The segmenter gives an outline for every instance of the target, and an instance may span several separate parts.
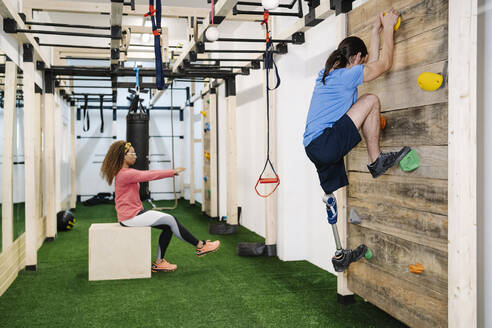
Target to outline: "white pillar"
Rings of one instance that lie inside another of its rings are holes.
[[[52,239],[56,238],[57,227],[56,218],[55,195],[55,143],[55,136],[54,132],[55,128],[54,119],[54,82],[49,74],[45,72],[45,91],[44,122],[44,139],[44,151],[43,156],[45,180],[44,193],[46,200],[46,207],[45,211],[46,215],[46,237]]]
[[[33,60],[33,48],[29,45],[24,43],[23,81],[24,113],[24,147],[25,169],[25,220],[26,242],[26,268],[35,270],[37,263],[37,242],[39,219],[37,215],[36,168],[36,162],[35,149],[38,141],[35,130],[36,122],[36,112],[37,112],[35,95],[34,80],[35,68]]]
[[[449,0],[449,70],[448,133],[448,150],[449,156],[448,169],[448,327],[477,327],[477,0],[464,1],[460,0]]]
[[[17,77],[17,67],[15,63],[10,60],[6,62],[5,71],[4,113],[3,132],[3,140],[2,191],[3,198],[2,201],[2,251],[5,251],[13,242],[13,148],[15,125],[16,103]]]
[[[237,140],[236,133],[237,135],[236,122],[236,98],[235,81],[233,77],[232,79],[226,80],[226,106],[227,128],[226,132],[227,170],[227,223],[231,225],[238,225],[237,194]]]

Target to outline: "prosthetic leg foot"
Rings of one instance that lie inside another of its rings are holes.
[[[332,227],[336,245],[337,250],[332,260],[333,265],[336,272],[342,272],[346,270],[352,262],[358,261],[365,255],[368,250],[367,246],[363,244],[352,250],[350,249],[342,249],[342,248],[336,224],[337,222],[337,205],[335,196],[332,194],[324,194],[323,201],[326,205],[328,220]]]
[[[334,268],[336,272],[342,272],[346,270],[352,262],[355,262],[361,259],[366,253],[368,249],[366,245],[362,244],[356,248],[352,250],[348,249],[337,250],[334,257],[332,257],[332,261]]]

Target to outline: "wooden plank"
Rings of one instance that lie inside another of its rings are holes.
[[[418,0],[380,0],[376,1],[368,1],[364,4],[354,9],[348,13],[348,34],[350,35],[365,28],[367,25],[372,26],[376,17],[379,13],[387,10],[391,8],[394,8],[401,11],[405,8],[410,7],[415,4]]]
[[[194,117],[195,113],[193,103],[189,108],[189,114],[190,144],[190,149],[189,147],[190,155],[190,169],[189,173],[190,179],[190,204],[195,204],[195,196],[194,192],[195,186],[195,158],[194,129],[195,131],[194,122],[195,124]],[[195,92],[195,82],[191,82],[191,93],[194,94]]]
[[[50,68],[51,63],[48,56],[44,52],[39,45],[32,34],[28,33],[16,33],[15,36],[19,42],[19,44],[28,43],[32,45],[34,50],[34,60],[37,60],[37,58],[44,62],[46,68]],[[22,19],[18,14],[17,1],[15,5],[12,1],[0,1],[0,16],[5,19],[8,18],[14,19],[16,21],[18,29],[27,29],[27,27]]]
[[[217,130],[218,130],[217,123],[217,112],[218,100],[217,93],[214,91],[213,93],[209,93],[210,101],[209,111],[210,113],[210,152],[211,156],[210,161],[210,204],[210,216],[214,218],[218,217],[219,213],[218,202],[218,177],[217,173],[218,157]]]
[[[428,72],[441,73],[445,65],[445,61],[435,63],[402,71],[388,73],[371,82],[362,84],[359,88],[359,96],[366,93],[376,94],[380,98],[382,112],[411,107],[415,107],[439,103],[447,102],[448,98],[447,89],[447,84],[433,92],[424,91],[417,85],[417,77],[423,72]]]
[[[4,293],[13,282],[17,276],[18,272],[25,266],[25,233],[23,233],[9,248],[0,255],[0,297]]]
[[[202,131],[201,135],[202,151],[209,151],[210,144],[209,135],[205,130],[205,126],[209,121],[209,114],[210,116],[209,109],[209,105],[205,99],[205,97],[201,97],[201,101],[202,109],[206,114],[206,116],[202,115],[201,120],[201,127]],[[209,168],[210,167],[206,168],[205,163],[205,159],[206,158],[202,157],[202,178],[204,179],[202,185],[202,212],[208,213],[209,203],[209,199],[207,196],[206,190],[208,189],[209,180],[210,176],[209,172]]]
[[[406,69],[427,64],[431,64],[437,62],[447,60],[448,56],[447,45],[448,30],[447,25],[443,25],[426,32],[417,35],[407,40],[396,43],[394,47],[393,64],[390,72],[400,71]],[[361,37],[368,46],[370,43],[370,36],[364,36]]]
[[[357,294],[365,298],[370,299],[372,303],[393,316],[411,327],[427,328],[447,327],[447,304],[445,296],[425,288],[419,284],[415,284],[396,278],[380,269],[362,261],[350,265],[348,278],[349,288]]]
[[[15,63],[7,60],[5,70],[4,116],[3,121],[3,143],[2,188],[2,237],[2,252],[10,246],[13,242],[13,163],[14,141],[16,102],[17,67]]]
[[[2,253],[0,257],[0,281],[2,281],[1,276],[19,261],[19,252],[21,249],[25,250],[25,233],[24,233],[16,239],[13,244]],[[22,239],[22,243],[18,243],[20,239]],[[17,264],[16,267],[20,267]]]
[[[38,220],[37,211],[36,172],[36,166],[35,147],[38,142],[38,138],[35,132],[35,120],[37,110],[36,105],[34,83],[34,77],[35,71],[34,62],[23,62],[23,74],[24,84],[23,88],[24,104],[24,145],[25,167],[25,193],[26,249],[26,265],[37,265],[37,249],[36,245],[37,241]]]
[[[269,91],[269,122],[265,121],[264,137],[267,141],[267,132],[269,129],[269,158],[274,167],[278,167],[277,154],[277,142],[278,144],[277,135],[277,90]],[[265,200],[265,245],[276,245],[277,241],[278,201],[278,191],[276,191]],[[264,74],[263,81],[263,99],[264,109],[267,105],[267,76]],[[277,22],[272,19],[272,15],[269,18],[269,23],[273,34],[276,30]],[[268,76],[269,85],[274,85],[276,78],[272,74]],[[267,188],[272,188],[275,186],[270,184]]]
[[[54,127],[55,159],[55,179],[53,180],[55,187],[54,189],[55,191],[54,195],[55,199],[55,209],[56,213],[62,210],[63,204],[62,206],[61,186],[62,166],[63,156],[63,152],[62,141],[64,137],[62,133],[63,129],[63,120],[60,103],[57,103],[54,107]],[[57,96],[56,100],[62,100]]]
[[[466,1],[456,0],[450,0],[449,7],[449,82],[450,87],[449,100],[449,152],[453,159],[449,161],[449,290],[449,319],[450,327],[477,327],[477,321],[477,239],[477,157],[478,153],[477,144],[477,15],[477,0]]]
[[[426,289],[432,290],[443,295],[447,295],[447,252],[435,249],[388,234],[356,225],[351,224],[349,227],[349,248],[354,248],[361,244],[367,245],[373,251],[373,257],[367,262],[374,266],[399,279],[419,285]],[[408,266],[417,263],[421,263],[424,268],[423,274],[415,274],[410,272]]]
[[[418,154],[420,158],[420,166],[418,169],[411,172],[405,172],[400,169],[399,165],[396,165],[388,170],[385,174],[390,175],[395,175],[409,177],[417,177],[437,179],[448,179],[448,146],[415,146],[409,144]],[[349,154],[347,158],[348,171],[368,172],[367,165],[369,162],[366,148],[361,147],[355,147]],[[381,147],[382,151],[397,151],[402,147]]]
[[[383,175],[375,179],[368,173],[350,172],[349,178],[348,196],[354,198],[377,202],[384,202],[392,206],[418,210],[443,215],[447,215],[447,181],[443,180],[413,177],[407,177]]]
[[[402,22],[399,29],[394,35],[394,42],[396,44],[414,37],[418,35],[435,29],[439,27],[446,27],[448,22],[448,0],[438,0],[414,1],[402,1],[398,4],[393,5],[393,8],[399,10],[402,18]],[[378,12],[386,10],[392,6],[385,7],[381,5],[388,1],[370,1],[362,6],[355,9],[348,14],[351,29],[348,35],[356,35],[365,41],[369,41],[373,24]],[[360,10],[366,10],[366,16],[360,21]],[[398,7],[398,5],[405,5],[405,7]],[[445,50],[447,54],[447,45]]]
[[[46,227],[45,223],[46,217],[42,217],[38,219],[38,229],[37,244],[36,244],[38,251],[43,244],[46,239]]]
[[[76,159],[75,124],[75,105],[71,105],[70,108],[70,208],[76,208],[76,198],[77,194],[76,185]]]
[[[42,179],[43,175],[42,168],[42,127],[41,129],[43,113],[42,100],[42,93],[36,93],[35,96],[35,132],[36,138],[35,149],[35,161],[36,169],[35,173],[36,179],[36,206],[36,217],[41,218],[43,214],[43,183]]]
[[[236,96],[230,95],[226,99],[226,118],[227,122],[226,129],[226,155],[227,161],[226,165],[227,185],[227,223],[231,225],[238,225],[237,195],[237,144],[236,111]]]
[[[388,205],[384,202],[370,201],[362,199],[353,198],[349,198],[348,201],[350,211],[354,210],[361,219],[360,226],[369,229],[391,235],[411,242],[420,244],[427,247],[436,249],[442,252],[447,252],[447,233],[448,221],[446,216],[432,213]]]
[[[440,103],[431,105],[415,107],[396,111],[385,112],[384,115],[386,117],[387,123],[385,130],[381,131],[380,144],[383,147],[396,147],[404,145],[419,146],[443,146],[447,145],[447,120],[448,116],[447,103]],[[365,140],[362,140],[357,147],[366,148]]]
[[[44,147],[43,158],[45,173],[45,181],[50,182],[45,184],[44,189],[44,193],[46,196],[46,214],[47,218],[46,223],[46,233],[47,237],[55,237],[57,232],[56,217],[55,192],[55,185],[54,181],[56,181],[55,170],[55,132],[54,113],[55,109],[54,100],[54,95],[51,93],[46,93],[44,98],[45,102],[44,107],[44,124],[43,128],[44,134]]]

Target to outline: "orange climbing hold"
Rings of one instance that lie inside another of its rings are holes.
[[[423,272],[424,268],[422,264],[418,263],[414,264],[416,265],[410,265],[408,266],[411,273],[417,274],[421,274]]]
[[[382,115],[380,117],[380,122],[381,130],[384,130],[386,126],[387,122],[385,117],[386,116]]]

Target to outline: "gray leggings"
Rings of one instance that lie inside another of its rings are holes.
[[[157,258],[163,259],[173,233],[180,239],[189,243],[195,246],[198,244],[198,240],[187,230],[179,223],[175,217],[169,214],[152,210],[147,211],[143,210],[138,215],[131,219],[120,222],[121,226],[132,227],[143,227],[148,226],[162,230],[159,239]]]

